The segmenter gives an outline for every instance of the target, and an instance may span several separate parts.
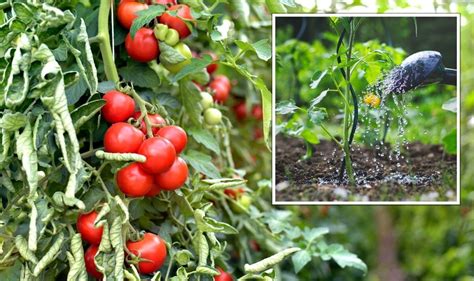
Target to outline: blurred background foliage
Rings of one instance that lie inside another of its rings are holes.
[[[315,272],[321,273],[325,280],[459,280],[463,281],[474,280],[474,214],[472,210],[474,199],[474,170],[470,164],[474,159],[474,61],[472,54],[474,47],[474,1],[457,1],[439,0],[429,1],[417,0],[409,1],[405,0],[303,1],[282,1],[295,4],[287,6],[288,12],[311,13],[317,12],[322,13],[349,12],[444,13],[449,12],[461,14],[461,179],[461,206],[389,206],[385,207],[365,206],[322,206],[318,207],[298,206],[292,207],[299,215],[299,221],[295,224],[328,226],[334,234],[332,238],[340,242],[345,241],[345,246],[365,261],[369,268],[369,275],[361,276],[354,272],[314,263],[311,269],[304,272],[299,276],[299,280],[312,280]],[[417,92],[419,112],[428,112],[434,110],[434,104],[439,102],[431,94],[439,92],[444,93],[449,92],[441,86],[431,86]],[[298,49],[295,60],[305,61],[322,68],[327,67],[308,60],[307,53],[324,54],[333,51],[320,42],[311,43],[307,42]],[[411,122],[423,122],[423,124],[412,124],[414,128],[430,127],[427,136],[421,141],[432,142],[440,142],[436,128],[436,123],[445,121],[437,119],[439,114],[435,113],[425,118],[412,118]],[[413,37],[413,23],[406,22],[406,26],[389,26],[393,29],[392,42],[395,48],[398,44],[398,37],[403,35]],[[426,32],[435,40],[448,41],[449,37],[456,36],[428,26]],[[313,97],[307,83],[301,83],[302,103]],[[418,44],[408,42],[403,47],[406,52],[416,51]],[[298,72],[299,80],[310,80],[312,73]],[[288,39],[294,36],[294,30],[288,27],[285,31]],[[450,56],[444,54],[446,66],[452,66]],[[422,36],[423,25],[418,21],[418,36]],[[323,34],[323,41],[334,40]],[[360,37],[362,33],[358,33],[357,42],[363,42]],[[372,41],[372,44],[384,44],[380,41]],[[420,44],[434,44],[426,41]],[[381,27],[371,26],[374,30]],[[313,27],[308,32],[315,32]],[[374,38],[363,38],[368,41]]]

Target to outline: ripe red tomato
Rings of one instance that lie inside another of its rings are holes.
[[[241,121],[247,118],[247,111],[245,102],[241,101],[235,105],[233,106],[233,110],[236,116],[237,120]]]
[[[154,181],[150,190],[145,196],[149,197],[153,197],[159,194],[161,190],[157,183]]]
[[[133,39],[131,37],[130,33],[126,36],[125,43],[125,47],[128,54],[133,60],[140,62],[148,62],[157,59],[160,53],[158,40],[156,38],[154,34],[153,29],[143,27],[138,30]]]
[[[76,226],[78,231],[81,235],[82,239],[93,245],[98,245],[101,241],[103,231],[103,227],[95,227],[94,222],[98,214],[95,210],[91,212],[86,214],[82,214],[78,217]]]
[[[177,3],[177,1],[175,0],[147,0],[147,3],[150,4],[158,4],[168,6],[172,5],[176,5]]]
[[[253,239],[249,241],[250,247],[254,252],[259,252],[260,250],[260,246],[258,242],[255,240]]]
[[[160,23],[165,24],[170,28],[177,30],[179,34],[181,39],[185,38],[191,34],[191,32],[185,22],[181,18],[190,20],[194,20],[193,19],[189,6],[182,4],[178,5],[173,5],[167,9],[171,11],[177,10],[176,16],[173,16],[166,12],[161,15],[159,19]]]
[[[127,119],[131,117],[135,109],[135,101],[129,96],[125,94],[115,90],[111,90],[106,93],[103,97],[106,103],[102,108],[102,115],[105,120],[109,123],[113,123],[126,121]]]
[[[167,255],[167,250],[165,242],[158,235],[151,233],[144,233],[142,240],[136,241],[137,242],[127,241],[126,246],[130,252],[144,260],[138,263],[138,271],[142,274],[149,274],[154,272],[161,268],[166,259]]]
[[[155,176],[155,180],[159,187],[164,190],[175,190],[181,187],[185,182],[188,176],[188,168],[186,162],[182,158],[178,157],[171,167],[166,171]]]
[[[228,196],[235,200],[237,199],[245,193],[245,189],[241,187],[237,188],[228,188],[224,190],[224,193]]]
[[[254,128],[254,139],[257,140],[262,138],[264,134],[263,135],[263,131],[262,128],[258,127]]]
[[[171,142],[161,137],[154,137],[145,140],[139,148],[138,153],[143,155],[147,158],[146,162],[140,164],[143,169],[149,173],[155,174],[164,172],[168,170],[173,164],[176,158],[176,152]]]
[[[147,114],[150,121],[151,125],[166,125],[166,121],[158,114],[151,114],[149,113]],[[140,126],[140,130],[146,135],[147,134],[146,125],[145,121],[143,119]],[[160,129],[159,127],[158,127],[152,127],[152,132],[155,137]],[[138,111],[134,113],[133,116],[134,119],[138,119],[140,117],[141,113],[142,112]]]
[[[153,183],[153,176],[142,169],[139,164],[135,162],[125,167],[118,171],[116,181],[117,179],[117,184],[121,191],[126,195],[132,197],[140,197],[145,195],[151,190]]]
[[[217,60],[218,62],[218,57],[215,53],[210,51],[207,51],[202,54],[207,54],[211,56],[212,60],[213,63],[209,64],[206,69],[208,70],[206,71],[210,74],[214,73],[217,69],[218,67]]]
[[[232,87],[231,82],[227,76],[223,75],[216,75],[213,79],[213,81],[218,81],[227,87],[229,92],[231,91]]]
[[[113,153],[136,153],[143,141],[145,136],[142,132],[133,126],[127,123],[123,122],[118,122],[109,127],[106,132],[104,136],[104,145],[105,151]]]
[[[217,266],[217,270],[221,273],[218,275],[214,276],[214,280],[217,281],[233,281],[233,279],[232,275],[224,271],[222,268],[218,267]]]
[[[103,278],[103,274],[97,270],[94,258],[97,253],[99,249],[97,245],[91,245],[86,251],[84,255],[86,270],[90,275],[97,279],[101,279]]]
[[[117,14],[118,20],[123,27],[127,29],[130,29],[132,25],[134,20],[138,17],[137,14],[138,11],[149,9],[147,4],[133,1],[123,1],[119,3],[117,10]]]
[[[229,95],[229,90],[226,86],[226,85],[219,81],[215,80],[213,80],[209,85],[209,86],[213,91],[213,97],[216,102],[223,103],[228,99]]]
[[[259,105],[254,105],[252,108],[252,112],[251,112],[253,117],[258,120],[262,120],[263,118],[263,112],[262,107],[259,103]]]
[[[172,143],[175,149],[176,153],[177,154],[181,153],[185,147],[187,143],[187,135],[186,133],[181,127],[177,126],[168,126],[161,128],[158,133],[158,135],[166,139]]]

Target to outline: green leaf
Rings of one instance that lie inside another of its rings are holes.
[[[320,108],[313,107],[308,110],[308,116],[311,122],[316,125],[320,125],[322,122],[327,116],[327,114],[324,109]]]
[[[443,143],[444,149],[447,153],[452,154],[456,154],[457,152],[457,130],[455,129],[453,129],[450,133],[443,137],[442,141]]]
[[[362,271],[365,273],[367,272],[367,267],[365,263],[360,259],[355,254],[351,253],[341,245],[337,244],[331,244],[327,249],[327,253],[340,267],[344,268],[348,266],[349,267],[353,267]]]
[[[306,128],[300,133],[301,138],[302,137],[308,142],[312,144],[318,144],[319,142],[319,138],[317,134],[314,129]]]
[[[286,101],[281,101],[277,103],[275,110],[275,113],[278,114],[285,115],[292,114],[297,110],[300,108],[294,104],[296,103],[290,100],[284,100]]]
[[[322,79],[325,77],[328,71],[329,70],[325,70],[323,71],[317,71],[313,74],[312,79],[312,81],[310,85],[310,88],[313,89],[317,88]]]
[[[302,234],[306,241],[311,242],[319,238],[328,233],[329,233],[329,229],[326,227],[320,227],[318,228],[310,228],[312,229],[307,228],[303,230]]]
[[[201,99],[200,90],[190,81],[181,80],[179,83],[179,98],[181,103],[185,108],[186,112],[193,124],[197,126],[201,126],[201,108],[196,105],[200,104]]]
[[[455,97],[453,98],[452,98],[447,101],[442,105],[442,109],[456,113],[457,111],[457,98]]]
[[[212,58],[208,55],[204,55],[202,59],[193,58],[191,59],[191,63],[187,65],[176,74],[172,79],[172,83],[176,82],[180,80],[186,76],[191,74],[193,73],[200,72],[212,62]]]
[[[147,8],[147,9],[139,11],[136,13],[138,17],[134,20],[132,25],[130,29],[130,34],[132,38],[134,38],[137,31],[142,27],[146,25],[151,22],[151,21],[157,17],[162,15],[162,14],[165,10],[165,6],[161,5],[152,5]]]
[[[212,162],[212,157],[207,154],[194,150],[190,150],[180,156],[185,159],[185,161],[191,165],[196,171],[205,175],[211,178],[217,178],[221,177],[219,172]]]
[[[243,41],[237,40],[235,42],[238,47],[244,52],[248,51],[252,51],[256,53],[259,58],[265,61],[268,61],[271,57],[271,47],[268,41],[268,39],[264,39],[252,44]]]
[[[295,273],[297,273],[307,264],[312,260],[311,255],[307,250],[303,250],[298,252],[292,256],[292,262],[294,267]]]
[[[208,149],[216,153],[216,154],[220,154],[220,148],[219,143],[209,131],[210,130],[200,129],[196,127],[192,127],[188,129],[187,128],[187,133],[193,137],[196,141],[197,142],[203,145]]]
[[[280,0],[265,0],[265,2],[269,10],[272,14],[275,13],[287,13],[287,11],[286,7],[282,4]]]
[[[136,62],[129,61],[128,65],[119,69],[119,73],[125,81],[131,81],[134,85],[147,88],[153,88],[159,86],[161,82],[159,76],[151,69],[145,64],[141,64]]]
[[[163,42],[160,42],[160,61],[169,64],[177,64],[182,62],[188,59],[184,56],[177,50],[171,46]]]
[[[322,92],[316,97],[312,100],[310,106],[313,107],[320,103],[324,98],[330,90],[328,89]]]
[[[103,93],[105,93],[112,90],[115,90],[115,83],[112,81],[103,81],[98,84],[98,92]]]
[[[98,113],[104,105],[105,105],[106,101],[102,99],[97,100],[91,101],[80,106],[75,109],[71,114],[72,121],[76,130],[79,130],[79,128]]]
[[[13,113],[8,112],[4,114],[0,120],[0,128],[2,128],[8,131],[15,131],[26,126],[28,122],[28,117],[25,115],[21,113],[17,112]]]

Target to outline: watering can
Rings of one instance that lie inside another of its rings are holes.
[[[389,80],[386,84],[389,92],[401,94],[420,86],[434,83],[438,83],[452,85],[457,85],[457,73],[456,69],[446,68],[442,62],[442,55],[436,51],[422,51],[413,54],[406,58],[402,63],[399,68],[400,71],[392,72],[392,75],[387,76]]]

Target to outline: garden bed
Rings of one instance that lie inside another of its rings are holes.
[[[300,160],[306,151],[304,143],[301,139],[289,138],[279,135],[276,138],[276,201],[280,202],[297,201],[453,201],[456,197],[456,156],[445,154],[441,145],[428,145],[417,142],[409,143],[402,149],[399,161],[389,144],[378,149],[353,144],[352,153],[352,159],[357,181],[357,186],[349,186],[346,180],[340,181],[338,177],[341,163],[342,153],[334,142],[322,140],[320,144],[314,146],[314,155],[306,161]]]

